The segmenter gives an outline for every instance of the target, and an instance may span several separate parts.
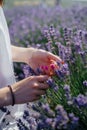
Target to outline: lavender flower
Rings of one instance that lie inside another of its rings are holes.
[[[87,86],[87,80],[85,80],[84,82],[83,80],[83,84],[86,88]]]
[[[54,82],[50,77],[47,81],[48,85],[52,88],[54,89],[56,86]]]
[[[74,103],[75,102],[77,106],[82,107],[87,107],[87,97],[81,94],[80,94],[74,99]]]
[[[55,119],[56,125],[55,123],[55,128],[60,129],[64,128],[62,127],[64,126],[65,128],[65,124],[66,126],[69,121],[69,119],[67,113],[63,108],[61,105],[57,105],[56,109],[57,115]]]

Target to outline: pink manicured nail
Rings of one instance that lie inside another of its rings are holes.
[[[43,65],[40,67],[43,71],[44,70],[44,66]]]
[[[53,64],[50,65],[51,69],[55,70],[53,69],[55,69],[55,65]]]
[[[45,66],[45,70],[48,70],[48,66]]]

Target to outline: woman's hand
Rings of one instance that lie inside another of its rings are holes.
[[[57,63],[58,61],[61,62],[63,61],[57,56],[51,53],[41,49],[37,49],[31,48],[31,49],[32,50],[30,55],[30,51],[30,47],[27,51],[26,56],[26,62],[29,66],[35,70],[40,67],[43,71],[45,73],[49,75],[54,74],[53,73],[51,67],[51,66],[53,63],[55,68],[57,65],[56,61]],[[51,71],[51,74],[50,73]]]
[[[25,79],[16,83],[11,86],[12,88],[12,90],[14,94],[15,100],[15,104],[21,104],[34,101],[39,99],[41,96],[42,94],[43,96],[46,92],[46,91],[49,87],[47,83],[45,82],[48,80],[48,76],[44,75],[39,75],[41,76],[32,76]],[[11,105],[12,105],[12,99],[10,89],[7,87],[3,87],[5,88],[0,89],[0,107]]]
[[[12,85],[12,89],[15,96],[15,98],[16,104],[20,104],[30,102],[37,100],[42,96],[40,95],[44,95],[46,92],[46,91],[49,87],[47,83],[45,82],[48,80],[48,76],[44,75],[39,75],[41,76],[32,76],[25,79],[16,83],[17,84]]]
[[[54,70],[52,69],[51,68],[51,64],[53,69],[54,68],[57,67],[57,63],[55,62],[62,62],[62,60],[57,56],[47,51],[40,49],[36,49],[31,47],[29,48],[24,48],[20,47],[12,46],[12,57],[13,61],[18,62],[22,62],[27,63],[30,67],[36,71],[36,69],[40,67],[42,69],[43,73],[43,74],[52,75],[54,74]]]

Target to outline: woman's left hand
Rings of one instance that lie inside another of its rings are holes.
[[[36,70],[37,68],[41,68],[44,73],[49,75],[53,75],[54,74],[53,70],[53,66],[56,67],[57,65],[56,61],[57,62],[61,62],[62,64],[62,60],[57,56],[47,51],[40,49],[31,48],[31,54],[30,52],[30,48],[29,48],[26,54],[26,60],[27,58],[26,62],[32,69]]]

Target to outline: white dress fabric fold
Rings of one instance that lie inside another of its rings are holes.
[[[9,33],[5,17],[3,11],[2,7],[0,7],[0,88],[2,88],[8,85],[11,85],[15,83],[16,82],[14,74],[12,59],[11,50],[11,44],[10,40]],[[14,119],[17,118],[21,117],[23,113],[24,107],[24,105],[16,105],[14,106],[9,106],[7,107],[9,111],[10,109],[11,113],[11,114],[13,118],[9,117],[11,118],[7,118],[5,113],[4,113],[0,111],[0,130],[10,130],[12,129],[17,130],[16,123]],[[9,120],[9,126],[8,124],[7,126],[5,121],[3,126],[2,121],[5,117],[8,122]]]

